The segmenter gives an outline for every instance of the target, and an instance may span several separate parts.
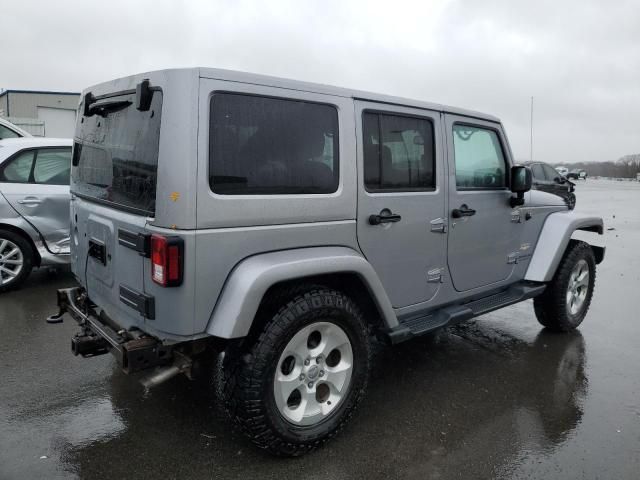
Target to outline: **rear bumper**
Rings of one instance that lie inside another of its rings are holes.
[[[72,337],[72,350],[74,354],[89,357],[111,352],[126,374],[157,366],[169,364],[174,360],[173,345],[165,345],[157,338],[149,335],[140,330],[129,330],[119,329],[111,321],[107,322],[99,313],[99,309],[91,303],[82,287],[59,289],[57,293],[57,300],[60,311],[59,316],[67,312],[81,327],[81,331]]]

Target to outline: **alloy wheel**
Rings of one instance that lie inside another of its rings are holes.
[[[0,285],[7,285],[15,280],[19,275],[23,268],[24,260],[23,254],[20,248],[13,242],[7,239],[0,238]]]
[[[589,287],[589,267],[585,259],[581,259],[576,264],[569,277],[569,284],[567,289],[566,300],[567,307],[571,315],[576,315],[581,309],[586,299]]]
[[[353,369],[353,351],[349,338],[343,329],[334,323],[324,322],[316,322],[305,327],[296,333],[286,346],[279,359],[274,378],[274,391],[275,401],[280,413],[288,422],[302,426],[314,425],[326,419],[334,412],[348,393]]]

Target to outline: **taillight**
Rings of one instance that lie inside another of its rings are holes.
[[[151,237],[151,275],[154,282],[164,287],[172,287],[181,285],[183,276],[183,240],[178,237],[166,237],[161,235],[153,234]]]

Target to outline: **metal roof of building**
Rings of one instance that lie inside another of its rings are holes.
[[[80,96],[80,92],[66,92],[52,91],[30,90],[9,89],[0,91],[0,97],[4,96],[5,94],[12,93],[35,94],[42,94],[63,95],[75,95]]]

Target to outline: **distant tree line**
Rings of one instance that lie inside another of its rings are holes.
[[[578,169],[582,169],[586,171],[589,176],[600,176],[620,178],[635,178],[640,171],[640,154],[630,154],[622,157],[616,161],[596,162],[579,162],[567,164],[557,163],[552,164],[556,167],[559,166],[566,166],[569,170]]]

